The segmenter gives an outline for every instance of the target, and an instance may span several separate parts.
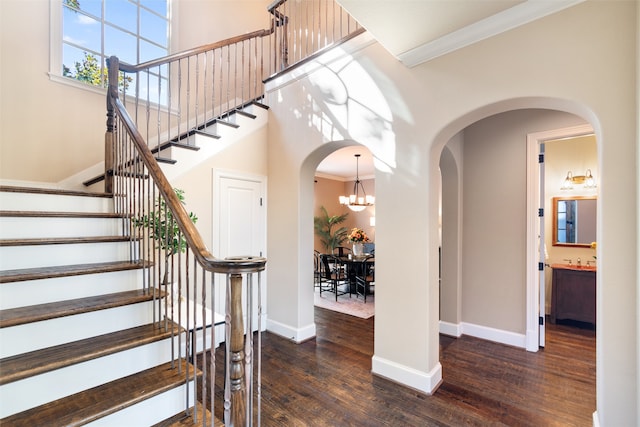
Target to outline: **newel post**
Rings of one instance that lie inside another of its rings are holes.
[[[244,346],[244,332],[242,306],[242,274],[231,274],[230,279],[230,317],[230,355],[229,359],[230,399],[230,419],[225,420],[225,425],[238,427],[248,425],[248,421],[246,418],[246,394],[244,361],[245,357]]]
[[[105,139],[105,171],[104,176],[105,180],[104,189],[105,193],[113,194],[114,163],[114,158],[116,135],[116,129],[114,107],[112,103],[112,99],[116,99],[118,95],[118,83],[119,61],[115,55],[107,59],[108,75],[108,85],[106,101],[107,117]]]

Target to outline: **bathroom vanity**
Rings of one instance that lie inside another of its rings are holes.
[[[565,264],[551,264],[553,270],[552,279],[552,288],[550,321],[555,324],[557,320],[572,320],[591,323],[595,325],[596,321],[596,267]]]

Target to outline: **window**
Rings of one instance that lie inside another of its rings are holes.
[[[52,58],[52,74],[72,78],[94,86],[105,87],[107,82],[106,59],[112,55],[117,55],[121,62],[136,64],[167,55],[168,51],[170,21],[169,12],[170,0],[59,0],[60,14],[58,21],[60,47],[58,58]],[[162,81],[166,84],[166,78],[157,75],[150,77]],[[136,82],[129,81],[133,86]]]

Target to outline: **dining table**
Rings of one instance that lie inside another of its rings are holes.
[[[351,293],[356,293],[356,277],[363,274],[363,268],[369,269],[375,265],[375,258],[370,254],[357,255],[347,254],[349,255],[338,256],[334,256],[335,258],[345,269],[346,276],[349,283]],[[367,293],[370,294],[370,289],[367,289]]]

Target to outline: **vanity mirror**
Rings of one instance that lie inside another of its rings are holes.
[[[553,197],[553,246],[569,246],[586,247],[590,246],[591,242],[596,241],[596,214],[597,212],[595,196],[587,197],[573,196],[575,197]]]

